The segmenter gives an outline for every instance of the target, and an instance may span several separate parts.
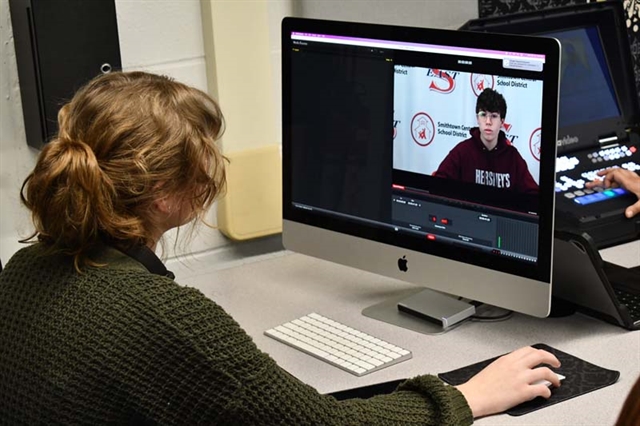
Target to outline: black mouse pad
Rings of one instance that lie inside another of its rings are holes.
[[[342,400],[355,398],[366,399],[379,395],[392,393],[396,388],[407,379],[398,379],[390,381],[346,390],[329,393],[328,395],[334,396],[338,400]]]
[[[618,371],[606,369],[593,364],[544,344],[540,343],[531,346],[538,349],[543,349],[555,355],[561,363],[561,367],[553,371],[566,376],[559,388],[552,388],[552,393],[549,399],[539,397],[516,406],[506,411],[509,415],[518,416],[576,397],[613,384],[617,381],[620,375]],[[498,357],[494,357],[462,368],[443,373],[437,375],[444,381],[452,385],[458,385],[467,381]]]

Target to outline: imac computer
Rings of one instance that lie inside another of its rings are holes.
[[[560,44],[554,39],[293,18],[284,18],[282,28],[283,124],[283,243],[290,250],[416,284],[419,291],[404,300],[362,311],[366,315],[404,325],[405,311],[434,320],[441,331],[474,313],[472,300],[543,318],[550,313],[554,218],[554,194],[560,55]],[[496,98],[505,100],[506,112],[496,105]]]

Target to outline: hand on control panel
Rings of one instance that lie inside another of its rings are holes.
[[[640,177],[636,172],[620,168],[610,168],[598,172],[597,175],[602,178],[586,184],[586,188],[592,188],[598,186],[603,186],[606,188],[617,187],[621,187],[634,194],[640,199]],[[640,200],[630,206],[625,211],[625,217],[630,218],[640,213]]]

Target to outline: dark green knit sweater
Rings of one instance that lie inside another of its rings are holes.
[[[170,279],[149,273],[140,263],[114,249],[106,248],[99,254],[107,266],[86,268],[79,275],[70,259],[62,256],[43,256],[40,244],[20,250],[0,274],[0,424],[170,424],[295,425],[402,424],[464,425],[472,423],[471,412],[461,393],[432,376],[421,376],[405,382],[396,392],[366,400],[337,401],[331,397],[321,395],[283,370],[267,355],[258,350],[252,340],[224,310],[197,290],[179,285]]]

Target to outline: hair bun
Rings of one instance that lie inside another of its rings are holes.
[[[92,148],[87,144],[81,140],[76,139],[68,137],[59,137],[52,143],[58,143],[61,149],[73,149],[93,153]]]

